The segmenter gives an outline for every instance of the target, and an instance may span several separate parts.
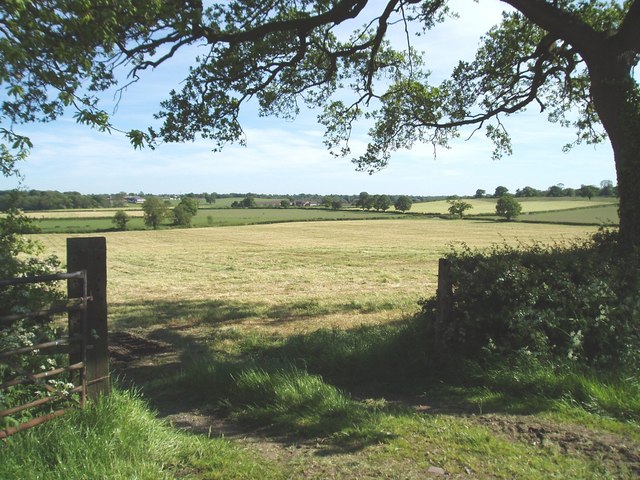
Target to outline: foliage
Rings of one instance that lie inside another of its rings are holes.
[[[254,196],[252,195],[247,195],[243,200],[239,201],[234,201],[231,205],[232,208],[257,208],[257,204]]]
[[[496,213],[500,216],[504,217],[508,220],[512,220],[520,214],[522,210],[522,206],[520,202],[513,196],[509,194],[504,194],[497,200],[496,207]]]
[[[24,236],[36,230],[30,220],[18,209],[10,208],[0,219],[0,279],[9,279],[28,276],[47,275],[54,273],[59,269],[60,261],[54,256],[41,258],[43,250],[40,244]],[[48,309],[54,301],[61,298],[61,292],[54,282],[14,285],[0,288],[0,315],[16,314]],[[0,326],[0,352],[34,345],[57,337],[57,330],[51,323],[51,318],[44,317],[35,322],[24,319]],[[8,361],[0,361],[0,384],[14,377],[19,369],[33,372],[52,369],[61,365],[61,358],[30,356],[23,355]],[[46,393],[42,384],[36,383],[32,385],[18,385],[0,391],[0,409],[6,408],[33,400],[34,396]],[[25,411],[0,419],[0,426],[29,418],[29,411]],[[64,383],[64,377],[57,377],[47,382],[51,384]]]
[[[42,191],[34,190],[25,191],[17,190],[10,190],[6,191],[0,191],[0,210],[4,210],[12,206],[24,210],[78,209],[81,208],[99,208],[124,205],[124,194],[116,194],[112,195],[96,194],[85,195],[75,192]]]
[[[385,194],[379,195],[374,195],[373,200],[373,208],[378,211],[385,211],[390,208],[392,204],[391,200],[389,196]]]
[[[586,197],[590,199],[598,193],[598,188],[592,185],[581,185],[581,187],[576,192],[579,196]]]
[[[494,198],[499,198],[503,196],[509,192],[508,188],[503,186],[497,186],[493,195]]]
[[[483,198],[486,194],[486,190],[482,189],[477,189],[474,195],[474,198]]]
[[[10,172],[31,147],[30,140],[14,130],[23,123],[56,120],[67,109],[73,109],[76,121],[104,131],[117,130],[99,101],[99,91],[127,87],[118,83],[121,68],[129,70],[125,81],[138,81],[142,72],[160,66],[193,43],[204,44],[205,52],[196,58],[179,90],[172,90],[156,116],[161,126],[124,132],[135,147],[193,140],[198,136],[214,140],[219,148],[228,142],[245,142],[239,119],[241,105],[254,98],[261,114],[294,118],[302,103],[325,109],[320,121],[326,126],[326,143],[336,155],[351,155],[350,139],[354,123],[363,117],[372,120],[369,145],[353,159],[360,169],[372,172],[386,166],[393,151],[424,142],[443,147],[466,126],[481,128],[495,146],[494,157],[511,153],[511,141],[502,118],[536,104],[548,112],[549,120],[577,129],[576,143],[604,141],[607,132],[612,138],[621,196],[621,231],[630,244],[640,244],[640,211],[636,194],[640,113],[640,90],[632,72],[639,59],[640,4],[636,1],[506,2],[513,8],[482,38],[474,60],[460,62],[448,78],[438,84],[431,82],[423,60],[411,45],[411,34],[422,35],[455,14],[446,0],[301,2],[275,1],[263,9],[246,0],[227,3],[128,1],[114,3],[58,0],[44,7],[26,2],[4,2],[0,11],[0,81],[7,94],[0,113],[0,134],[4,137],[0,157],[1,171]],[[396,31],[403,35],[402,50],[395,50],[388,41]],[[356,18],[359,25],[350,36],[339,28]]]
[[[493,247],[487,251],[474,251],[467,249],[450,253],[447,257],[451,265],[451,276],[453,283],[452,316],[439,339],[443,350],[449,349],[468,358],[487,357],[518,352],[538,357],[576,361],[582,364],[636,372],[640,362],[640,253],[626,254],[619,246],[617,234],[603,232],[586,241],[569,244],[558,244],[548,247],[538,244],[516,248],[505,245]]]
[[[448,209],[449,213],[453,216],[457,216],[459,218],[463,218],[464,212],[474,207],[471,204],[460,199],[454,198],[454,199],[447,200],[450,205]]]
[[[0,278],[6,279],[24,276],[46,275],[51,273],[59,267],[59,260],[52,256],[42,259],[37,257],[44,251],[41,245],[25,236],[26,233],[33,233],[37,231],[31,220],[24,216],[21,211],[13,208],[7,211],[0,218]],[[18,313],[25,310],[39,310],[56,298],[58,298],[57,289],[47,284],[3,287],[0,291],[0,315]]]
[[[361,192],[358,197],[355,203],[356,206],[364,210],[369,210],[374,207],[373,206],[373,197],[367,192]]]
[[[157,229],[165,218],[168,212],[168,205],[158,197],[150,196],[145,199],[145,200],[142,206],[144,213],[144,224],[153,228],[153,229]]]
[[[191,226],[192,218],[197,214],[198,208],[196,200],[192,198],[187,197],[183,197],[173,211],[174,225],[181,226]]]
[[[394,204],[394,208],[397,210],[404,212],[410,210],[413,203],[411,198],[409,196],[405,195],[399,195]]]
[[[212,204],[216,202],[217,193],[212,193],[210,194],[205,192],[204,194],[203,192],[203,198],[204,198],[206,203],[208,204]]]
[[[115,224],[117,229],[122,230],[127,230],[127,225],[131,219],[129,215],[123,210],[118,210],[114,215],[111,222]]]

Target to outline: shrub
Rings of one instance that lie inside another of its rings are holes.
[[[0,279],[8,279],[26,276],[47,275],[55,272],[59,267],[59,260],[55,257],[39,258],[43,247],[22,234],[35,232],[32,222],[19,210],[10,208],[4,217],[0,217]],[[47,309],[54,300],[61,298],[61,292],[54,283],[39,283],[37,284],[13,285],[0,288],[0,315],[9,315]],[[58,335],[49,321],[34,322],[26,320],[20,320],[9,324],[5,323],[0,324],[0,352],[33,345],[50,340]],[[18,370],[48,370],[61,365],[61,358],[26,355],[17,359],[13,358],[11,365],[0,360],[0,384],[13,378]],[[16,385],[0,391],[0,410],[23,402],[44,390],[40,384]],[[21,412],[17,416],[0,418],[0,428],[14,422],[28,418],[28,412]],[[49,384],[60,380],[60,376],[57,380],[49,380]]]
[[[119,210],[115,212],[111,222],[115,225],[118,230],[127,230],[127,225],[130,220],[130,216],[123,210]]]
[[[439,350],[450,349],[457,354],[477,358],[483,355],[502,355],[516,352],[543,357],[576,361],[593,366],[622,367],[634,369],[640,359],[640,253],[623,254],[617,245],[617,234],[602,232],[583,242],[545,246],[538,244],[517,248],[504,245],[494,247],[488,251],[456,250],[448,255],[453,281],[452,316],[447,325],[439,325]]]

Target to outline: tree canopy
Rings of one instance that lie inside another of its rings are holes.
[[[497,215],[505,217],[509,221],[513,219],[519,215],[522,210],[522,206],[518,200],[514,196],[510,194],[505,194],[497,200],[496,207],[496,211]]]
[[[425,60],[412,46],[412,33],[422,34],[456,14],[446,0],[387,0],[381,3],[364,0],[234,0],[226,2],[131,0],[74,0],[8,1],[0,4],[0,82],[7,93],[0,112],[0,134],[5,138],[0,151],[0,169],[7,175],[27,153],[32,143],[18,131],[21,123],[53,120],[71,107],[77,121],[104,130],[116,130],[99,101],[99,91],[120,88],[193,45],[206,45],[178,90],[171,90],[156,116],[159,125],[126,132],[135,147],[193,140],[198,137],[214,139],[219,148],[228,142],[245,142],[238,111],[250,98],[258,102],[261,114],[294,117],[302,104],[323,109],[319,119],[326,128],[325,144],[337,155],[351,155],[350,137],[356,121],[371,121],[369,145],[352,158],[359,169],[372,172],[385,167],[394,151],[421,142],[444,146],[466,126],[482,131],[495,143],[495,158],[511,151],[511,142],[503,118],[531,106],[546,112],[550,120],[574,128],[578,136],[570,144],[600,142],[609,137],[614,151],[620,195],[620,229],[627,244],[640,244],[640,93],[633,71],[640,57],[640,0],[500,0],[505,9],[501,22],[484,35],[473,60],[461,60],[448,79],[432,83]],[[402,47],[386,41],[395,27],[407,33]]]

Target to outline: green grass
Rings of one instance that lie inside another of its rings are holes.
[[[385,218],[401,218],[402,214],[354,211],[350,210],[343,210],[337,211],[321,209],[271,209],[265,208],[247,209],[201,208],[191,222],[193,227],[214,227],[310,221],[349,220],[365,220]],[[111,220],[114,212],[109,211],[107,216],[101,216],[99,211],[94,212],[96,217],[80,216],[73,216],[73,211],[60,211],[60,217],[50,216],[43,218],[37,218],[35,222],[40,229],[42,233],[84,233],[114,231],[115,227]],[[127,226],[127,230],[149,230],[140,216],[132,216]],[[171,221],[167,220],[161,225],[162,229],[171,227]]]
[[[414,204],[408,216],[395,211],[381,212],[346,209],[336,211],[317,208],[287,208],[230,209],[231,202],[242,199],[234,198],[224,198],[213,204],[201,204],[197,214],[191,223],[195,227],[229,226],[310,221],[378,219],[408,218],[418,214],[447,215],[449,204],[445,200]],[[585,198],[527,198],[519,199],[523,207],[523,214],[519,220],[550,223],[570,223],[591,225],[616,224],[618,220],[616,203],[617,199],[596,197],[590,201]],[[111,220],[118,209],[96,209],[92,210],[67,210],[36,212],[28,212],[43,233],[85,233],[114,231],[114,225]],[[492,218],[495,213],[495,198],[465,200],[473,205],[473,209],[467,212],[467,216],[483,216]],[[139,206],[129,206],[124,209],[130,216],[128,230],[147,230],[142,218],[142,212]],[[160,228],[171,228],[171,220],[167,219]]]
[[[0,478],[7,479],[35,480],[44,478],[53,480],[86,479],[170,479],[181,477],[196,479],[224,479],[282,478],[278,470],[256,459],[224,439],[212,439],[202,436],[194,436],[174,429],[157,418],[136,394],[115,388],[109,396],[83,410],[74,410],[59,419],[10,438],[0,449]]]
[[[431,296],[435,290],[437,261],[454,241],[482,248],[497,242],[548,241],[579,237],[596,230],[591,227],[419,219],[406,221],[314,222],[246,226],[240,227],[107,233],[111,329],[168,346],[167,351],[131,359],[124,370],[127,381],[139,385],[147,401],[166,416],[186,411],[211,425],[214,437],[221,434],[215,427],[222,421],[241,432],[232,440],[209,439],[205,422],[200,435],[186,435],[160,423],[138,398],[126,415],[106,409],[103,419],[83,420],[83,411],[72,418],[87,458],[100,458],[80,471],[80,443],[65,444],[68,433],[50,433],[66,419],[33,430],[32,446],[11,447],[4,458],[0,448],[0,478],[64,478],[57,457],[69,466],[70,478],[104,478],[104,465],[112,463],[121,478],[386,478],[427,479],[429,466],[442,467],[451,477],[488,478],[637,478],[618,451],[563,450],[565,439],[540,446],[528,433],[528,425],[543,425],[547,432],[565,431],[590,441],[613,436],[631,452],[640,442],[639,380],[557,365],[513,361],[502,365],[467,364],[457,369],[428,364],[425,323],[416,315],[418,298]],[[64,253],[65,235],[40,235],[48,253]],[[56,476],[45,477],[43,465],[53,465]],[[491,423],[494,415],[509,428],[500,429]],[[44,432],[45,441],[38,448],[35,438]],[[20,465],[28,475],[14,476]],[[145,443],[145,456],[137,448]]]
[[[596,225],[617,225],[619,221],[617,205],[613,204],[607,205],[600,205],[589,207],[543,212],[531,213],[518,218],[522,221],[531,221],[549,223],[595,224]]]
[[[423,472],[431,465],[442,467],[450,474],[462,474],[470,470],[480,477],[515,478],[634,478],[627,465],[583,454],[566,454],[554,443],[544,450],[529,441],[501,436],[466,415],[536,415],[532,423],[543,422],[551,435],[554,424],[566,429],[568,437],[588,426],[593,436],[614,434],[640,443],[640,384],[637,378],[621,378],[564,365],[545,364],[522,357],[495,366],[470,363],[443,368],[431,369],[422,340],[427,334],[422,320],[416,316],[390,324],[341,329],[321,329],[305,334],[286,336],[246,333],[237,328],[200,342],[183,344],[182,369],[172,375],[155,375],[147,384],[147,394],[170,406],[186,394],[204,409],[277,437],[284,435],[299,442],[321,438],[321,457],[331,453],[352,454],[352,463],[334,465],[348,479],[349,464],[358,462],[365,478],[394,478],[388,469],[403,469],[400,478],[423,478],[420,473],[406,470],[406,460]],[[385,401],[385,397],[416,398],[427,408],[425,416],[407,405]],[[467,413],[462,416],[445,413],[428,414],[429,409]]]

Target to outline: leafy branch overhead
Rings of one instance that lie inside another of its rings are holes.
[[[551,121],[574,127],[578,134],[573,143],[603,141],[608,134],[615,152],[621,195],[621,230],[638,230],[632,236],[640,238],[640,213],[627,212],[626,194],[633,187],[625,187],[621,171],[640,171],[637,164],[640,94],[632,73],[640,54],[640,2],[636,0],[503,0],[503,19],[482,38],[474,59],[460,62],[445,82],[431,83],[427,60],[415,51],[413,34],[422,34],[428,43],[428,29],[465,11],[453,12],[446,0],[388,0],[380,3],[363,0],[239,0],[224,2],[133,0],[76,0],[26,1],[10,0],[0,5],[0,80],[7,93],[0,116],[6,143],[1,160],[4,172],[12,169],[16,158],[30,148],[13,129],[21,123],[54,120],[68,108],[75,109],[76,120],[106,131],[116,130],[98,100],[100,91],[115,89],[119,94],[144,71],[149,71],[197,45],[204,48],[178,90],[171,90],[156,116],[158,126],[125,132],[135,147],[212,138],[219,149],[227,142],[245,142],[238,112],[250,98],[258,103],[262,115],[296,116],[302,103],[323,109],[319,119],[326,129],[325,142],[334,154],[351,156],[350,141],[355,122],[365,119],[371,124],[369,145],[353,158],[359,169],[372,172],[384,167],[394,151],[424,141],[442,147],[464,127],[482,130],[495,143],[495,158],[511,151],[510,138],[502,122],[505,117],[531,106],[545,112]]]

